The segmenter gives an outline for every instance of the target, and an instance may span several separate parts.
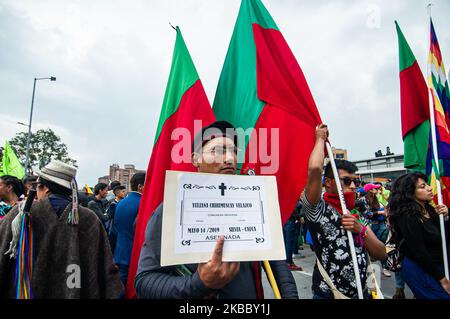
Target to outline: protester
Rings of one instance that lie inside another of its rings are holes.
[[[297,253],[298,251],[298,238],[300,234],[300,226],[301,228],[300,219],[300,215],[301,203],[299,202],[296,206],[291,216],[285,224],[283,228],[283,233],[285,245],[286,255],[286,261],[288,265],[289,270],[294,271],[303,271],[302,267],[296,265],[293,260],[293,255],[297,247]]]
[[[373,184],[377,185],[379,186],[377,196],[378,201],[385,207],[387,206],[390,195],[390,191],[384,187],[382,183],[380,182],[374,182]]]
[[[131,192],[128,193],[127,197],[120,201],[115,209],[114,223],[114,227],[117,232],[117,238],[114,253],[114,262],[118,265],[122,282],[126,285],[127,281],[135,231],[135,222],[138,212],[142,193],[144,188],[145,178],[146,173],[135,173],[130,180]],[[119,197],[123,194],[123,190],[116,189]]]
[[[38,200],[32,203],[30,219],[16,205],[0,224],[0,298],[17,298],[17,292],[28,286],[26,297],[36,299],[117,298],[123,290],[123,286],[119,279],[117,267],[113,264],[112,257],[106,233],[97,217],[89,210],[78,205],[76,184],[75,180],[76,168],[56,160],[53,160],[41,170],[37,172],[38,178],[37,194]],[[25,256],[17,256],[17,250],[21,243],[18,236],[31,238],[32,250],[26,249],[22,251],[28,259],[34,261],[25,267],[18,267],[20,273],[16,273],[16,266]],[[26,280],[31,277],[20,274],[24,270],[32,272],[32,280]],[[25,219],[29,221],[28,227],[21,227]]]
[[[98,183],[94,188],[95,198],[88,203],[88,208],[92,210],[97,216],[100,220],[105,228],[106,230],[106,223],[112,218],[107,214],[108,202],[106,198],[108,191],[108,185],[104,183]]]
[[[217,242],[210,261],[205,263],[164,267],[160,267],[161,243],[161,234],[163,205],[161,204],[152,215],[148,223],[145,242],[141,252],[135,284],[138,297],[143,298],[216,298],[224,299],[235,298],[255,299],[262,298],[262,284],[260,280],[261,267],[259,262],[222,262],[222,255],[224,240],[223,235]],[[218,121],[202,129],[195,138],[192,149],[192,162],[199,172],[208,173],[235,174],[237,162],[237,138],[232,125],[228,122]],[[298,298],[297,287],[284,259],[283,261],[270,261],[272,270],[279,287],[282,298]],[[211,134],[211,130],[215,130],[215,134]]]
[[[16,177],[9,175],[4,175],[0,177],[0,220],[4,218],[9,211],[18,203],[19,203],[24,194],[24,187],[21,181]]]
[[[333,299],[334,295],[332,290],[325,281],[324,276],[329,277],[331,282],[340,293],[350,298],[358,298],[352,258],[347,235],[347,231],[353,232],[356,254],[364,297],[369,298],[366,284],[368,259],[367,251],[372,258],[384,261],[387,257],[384,244],[377,238],[368,225],[368,221],[363,217],[357,218],[351,214],[343,214],[341,208],[335,179],[331,167],[331,163],[326,164],[324,178],[325,193],[322,200],[322,174],[324,163],[324,157],[325,142],[328,137],[328,130],[326,125],[320,124],[316,129],[316,143],[310,156],[307,186],[301,200],[306,214],[306,221],[313,240],[318,263],[322,265],[324,271],[320,271],[317,263],[314,269],[312,290],[314,299]],[[356,179],[355,173],[357,168],[354,164],[345,160],[336,160],[336,165],[348,210],[352,210],[355,203],[355,190],[359,185],[360,181]]]
[[[450,299],[450,283],[445,276],[443,265],[443,256],[439,217],[440,213],[445,216],[446,227],[447,248],[449,244],[449,235],[448,208],[444,205],[438,205],[434,208],[430,203],[433,199],[433,193],[431,188],[427,183],[428,177],[422,173],[414,172],[400,176],[393,184],[389,204],[389,222],[392,228],[392,240],[399,248],[402,257],[402,276],[414,294],[417,299]]]
[[[114,192],[114,188],[121,185],[119,181],[113,181],[109,184],[108,188],[108,192],[106,198],[106,199],[109,203],[113,202],[116,196],[115,196]]]
[[[107,228],[107,232],[112,227],[115,215],[115,211],[118,203],[125,198],[127,194],[126,189],[126,187],[122,185],[119,185],[114,187],[113,192],[115,196],[114,200],[109,204],[108,208],[107,213],[110,217],[111,218],[109,226]]]
[[[79,204],[84,207],[87,208],[88,208],[89,202],[94,199],[89,197],[88,196],[84,190],[80,191],[78,193]]]
[[[369,220],[371,229],[375,234],[379,240],[386,244],[389,232],[387,227],[386,220],[386,215],[385,206],[379,202],[378,197],[378,193],[380,186],[379,184],[369,183],[364,186],[364,190],[367,194],[361,199],[366,206],[365,217]],[[391,277],[391,273],[387,269],[383,268],[383,274],[387,277]]]
[[[307,227],[305,219],[305,215],[304,211],[300,205],[300,231],[298,243],[298,250],[304,250],[303,244],[304,246],[306,243]],[[299,203],[301,204],[301,200]],[[294,255],[295,257],[295,253],[294,251]]]
[[[26,176],[23,180],[24,190],[24,197],[26,198],[28,195],[29,190],[31,190],[35,185],[38,177],[34,175],[28,175],[30,176]]]
[[[107,212],[111,219],[109,221],[106,228],[108,235],[112,252],[114,253],[117,240],[117,229],[114,223],[115,213],[117,205],[121,200],[125,198],[126,194],[126,187],[122,185],[119,185],[114,187],[113,192],[115,194],[115,198],[113,202],[109,205],[108,210],[108,212]]]

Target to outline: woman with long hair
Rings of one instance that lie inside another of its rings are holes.
[[[371,183],[369,183],[364,186],[364,190],[366,194],[362,199],[362,201],[365,205],[366,210],[363,214],[370,222],[371,229],[379,240],[385,244],[387,240],[389,231],[388,230],[386,222],[386,213],[385,208],[379,201],[377,197],[378,191],[381,186]],[[385,268],[383,262],[383,274],[387,277],[391,277],[391,273]]]
[[[402,275],[417,299],[450,299],[450,283],[445,276],[443,265],[443,257],[439,218],[440,214],[444,215],[446,221],[447,237],[447,247],[449,242],[448,229],[448,208],[444,205],[438,205],[434,207],[430,204],[433,198],[432,188],[427,184],[427,176],[417,172],[413,172],[401,176],[394,182],[388,206],[389,210],[388,217],[391,228],[393,242],[399,247],[402,258]]]

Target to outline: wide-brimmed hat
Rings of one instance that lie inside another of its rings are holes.
[[[40,170],[38,169],[35,174],[44,179],[55,183],[66,188],[71,189],[71,182],[75,177],[77,169],[73,166],[62,162],[58,160],[51,160],[50,163]]]
[[[37,170],[36,174],[39,176],[38,181],[42,178],[48,181],[52,182],[69,189],[72,191],[72,209],[68,217],[68,224],[77,225],[79,221],[78,204],[78,190],[77,184],[75,178],[76,172],[76,168],[73,166],[62,162],[58,160],[50,160],[52,161],[41,170]]]

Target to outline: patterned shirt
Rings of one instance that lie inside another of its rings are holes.
[[[342,217],[340,212],[327,203],[322,199],[315,205],[310,204],[304,193],[301,200],[302,200],[307,226],[310,231],[312,238],[315,252],[328,275],[338,290],[349,298],[357,298],[357,289],[352,259],[347,234],[341,223]],[[313,281],[312,288],[313,292],[323,298],[334,299],[331,289],[323,279],[316,264],[313,274]],[[367,296],[366,282],[367,278],[367,255],[365,249],[355,244],[356,253],[360,274],[362,287],[365,295]],[[364,225],[369,224],[363,216],[359,217]]]
[[[361,202],[364,204],[365,208],[365,210],[363,214],[368,221],[371,222],[377,222],[375,223],[383,222],[386,220],[384,216],[385,215],[378,214],[374,214],[376,213],[372,210],[366,197],[365,196],[361,198]],[[379,207],[378,211],[384,211],[385,208],[383,204],[380,203],[380,209]]]
[[[0,204],[0,219],[4,218],[8,212],[12,209],[12,206],[5,203],[6,202],[1,201]]]

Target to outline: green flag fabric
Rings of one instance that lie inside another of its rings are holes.
[[[5,175],[11,175],[21,179],[25,176],[25,172],[24,168],[18,159],[14,151],[11,147],[7,141],[6,140],[5,145],[2,161],[2,168],[0,171],[0,176]]]

